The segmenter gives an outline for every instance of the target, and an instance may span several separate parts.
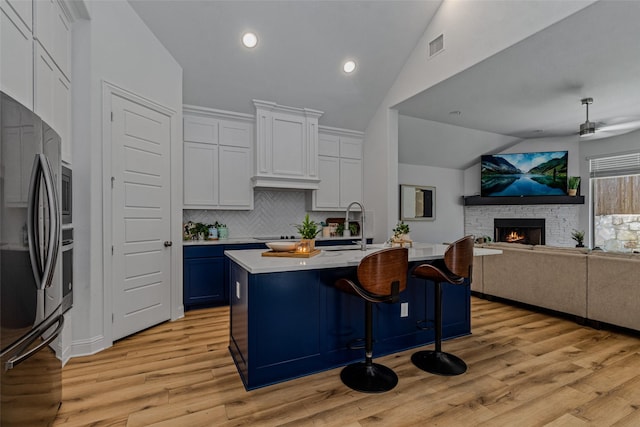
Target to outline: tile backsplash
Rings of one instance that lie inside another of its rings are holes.
[[[317,222],[325,221],[330,217],[344,217],[344,211],[311,212],[307,210],[307,190],[261,190],[255,189],[254,194],[254,209],[250,211],[224,210],[183,210],[183,222],[191,221],[195,222],[212,223],[216,221],[226,224],[229,230],[229,238],[246,237],[254,237],[290,235],[297,235],[295,224],[301,223],[308,212],[311,219]],[[368,224],[366,229],[370,229]]]

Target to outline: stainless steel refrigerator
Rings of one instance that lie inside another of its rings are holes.
[[[3,427],[14,426],[42,426],[51,424],[61,403],[61,363],[52,347],[63,327],[61,308],[62,292],[59,257],[61,220],[59,205],[61,178],[60,137],[35,114],[7,95],[0,92],[0,307],[0,349],[1,369],[0,398],[1,402],[0,423]]]

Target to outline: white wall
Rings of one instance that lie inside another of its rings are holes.
[[[520,0],[489,0],[485,1],[465,0],[444,0],[398,77],[366,129],[364,151],[365,164],[364,171],[365,176],[364,201],[368,209],[373,209],[376,216],[375,232],[376,240],[383,239],[396,220],[395,214],[398,204],[398,182],[397,167],[398,145],[397,114],[389,110],[396,104],[481,61],[589,5],[594,0],[545,2]],[[427,58],[428,42],[444,32],[445,50],[432,58]]]
[[[531,139],[525,140],[499,153],[521,153],[532,152],[555,151],[568,151],[568,161],[567,170],[568,176],[579,176],[580,172],[582,156],[580,146],[579,136],[570,136],[572,137],[543,138]],[[480,163],[478,162],[464,171],[465,180],[464,185],[464,196],[479,195],[481,190],[480,183],[480,173],[481,175]]]
[[[436,195],[435,202],[436,210],[435,221],[405,221],[410,227],[410,234],[413,241],[437,243],[452,242],[464,236],[464,211],[462,203],[463,171],[451,169],[403,164],[399,164],[398,171],[398,183],[425,186],[436,186]],[[399,218],[398,205],[396,205],[394,224]],[[392,235],[392,227],[387,230],[388,238]]]
[[[176,161],[181,164],[182,69],[144,24],[126,1],[88,2],[91,21],[78,21],[73,28],[73,117],[74,224],[75,234],[74,306],[72,310],[73,344],[72,355],[92,353],[112,344],[105,338],[105,323],[103,269],[104,240],[103,229],[103,210],[110,207],[103,204],[103,184],[110,171],[103,171],[102,110],[103,81],[109,82],[173,110],[177,115],[172,120],[172,170]],[[176,176],[172,176],[172,188],[181,188],[181,182],[175,183]],[[183,176],[180,166],[178,177]],[[175,229],[179,236],[180,225]],[[181,213],[177,223],[181,223]],[[180,286],[181,282],[172,285]]]

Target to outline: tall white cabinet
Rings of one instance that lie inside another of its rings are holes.
[[[362,147],[363,143],[363,133],[355,131],[324,127],[320,127],[318,138],[318,174],[320,181],[318,189],[313,191],[311,195],[311,210],[345,210],[351,201],[362,201],[363,191]]]
[[[33,109],[33,5],[31,1],[11,0],[0,0],[0,50],[2,57],[0,61],[0,83],[2,90],[28,108]]]
[[[2,56],[0,63],[0,84],[3,91],[36,113],[59,134],[62,140],[62,160],[71,164],[71,100],[70,96],[71,80],[71,16],[64,2],[56,0],[0,0],[0,45]]]
[[[70,120],[71,99],[70,95],[71,79],[70,71],[71,65],[71,36],[70,15],[61,2],[54,0],[36,0],[34,4],[34,111],[58,133],[62,141],[62,160],[71,164],[71,143]]]
[[[183,115],[184,157],[184,209],[212,209],[249,210],[253,209],[253,192],[251,184],[253,157],[253,117],[199,107],[185,106]]]

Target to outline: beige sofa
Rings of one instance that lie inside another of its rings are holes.
[[[640,330],[640,254],[617,254],[592,251],[582,248],[563,248],[540,245],[535,246],[503,243],[491,243],[482,246],[502,250],[503,254],[483,257],[475,257],[472,290],[480,294],[499,297],[573,315],[579,318],[602,322],[633,329]]]
[[[599,252],[592,252],[588,257],[587,306],[587,318],[633,329],[640,330],[640,254],[618,254]]]

